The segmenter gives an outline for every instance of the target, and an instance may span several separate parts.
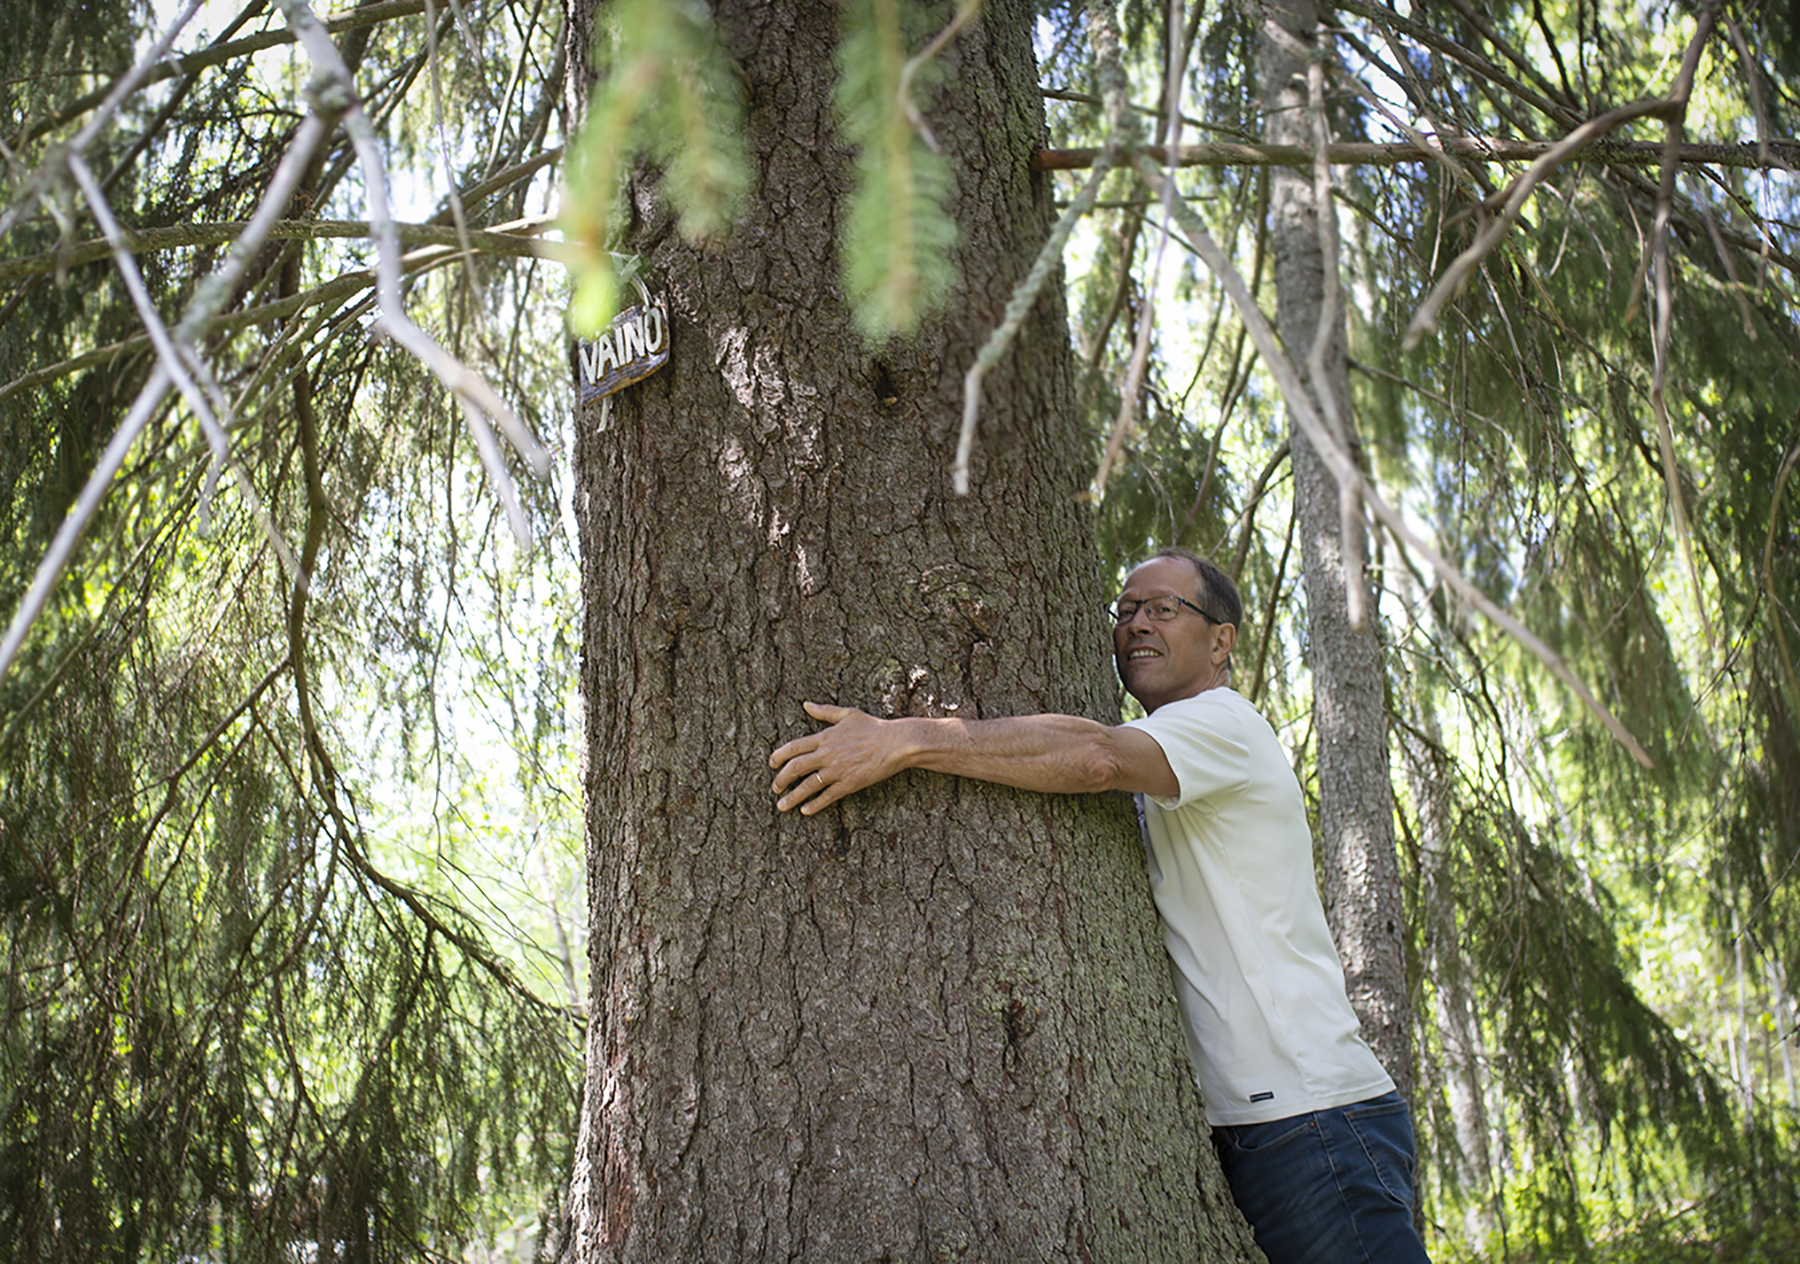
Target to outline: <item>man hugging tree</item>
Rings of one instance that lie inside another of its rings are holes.
[[[906,769],[922,769],[1050,794],[1127,790],[1138,798],[1154,897],[1162,918],[1188,1044],[1226,1179],[1270,1264],[1403,1264],[1427,1259],[1413,1222],[1413,1136],[1407,1107],[1360,1034],[1314,880],[1312,840],[1300,788],[1271,726],[1228,682],[1242,601],[1230,576],[1186,550],[1165,549],[1134,569],[1113,608],[1115,662],[1125,688],[1149,714],[1120,727],[1054,714],[977,721],[952,718],[878,719],[856,709],[806,702],[806,712],[829,727],[781,746],[771,756],[778,808],[810,814]]]

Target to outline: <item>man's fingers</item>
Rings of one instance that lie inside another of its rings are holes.
[[[771,768],[779,768],[797,756],[816,749],[818,745],[818,734],[811,734],[794,739],[777,748],[771,755],[769,761]],[[805,701],[803,707],[811,717],[832,724],[854,712],[853,708],[840,707],[829,704]]]
[[[780,768],[796,757],[814,749],[817,745],[816,735],[807,735],[792,740],[779,747],[771,754],[769,763],[772,768]]]
[[[818,805],[814,797],[828,789],[821,772],[814,770],[785,783],[783,779],[789,777],[789,770],[784,770],[783,778],[778,778],[774,788],[779,797],[776,806],[784,812],[801,805],[803,813],[808,814],[817,810]]]
[[[820,792],[800,806],[802,814],[808,816],[815,814],[844,796],[847,792],[842,789],[843,782],[822,787]]]
[[[821,772],[803,781],[798,790],[803,794],[809,794],[800,805],[801,814],[811,816],[862,788],[864,783],[852,775],[829,783],[824,781],[825,774]]]
[[[775,793],[780,794],[804,780],[809,780],[819,773],[821,768],[821,761],[817,759],[796,758],[782,766],[775,779],[772,788]]]

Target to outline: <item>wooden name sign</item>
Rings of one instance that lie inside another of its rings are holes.
[[[622,311],[595,341],[579,343],[579,401],[584,404],[600,400],[626,386],[646,378],[668,361],[670,333],[664,300],[660,295],[652,302],[646,294],[646,301]]]

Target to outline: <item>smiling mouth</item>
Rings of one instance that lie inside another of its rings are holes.
[[[1149,647],[1140,647],[1131,651],[1127,656],[1127,661],[1134,661],[1154,657],[1162,657],[1161,652]]]

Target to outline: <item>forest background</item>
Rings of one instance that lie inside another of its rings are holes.
[[[605,316],[594,251],[555,225],[569,123],[563,14],[545,3],[372,3],[308,29],[303,5],[211,7],[177,31],[170,11],[11,0],[0,61],[8,104],[0,197],[0,612],[0,913],[6,925],[0,1065],[0,1257],[271,1258],[306,1240],[353,1257],[527,1257],[552,1231],[572,1161],[586,984],[577,553],[567,464],[576,414],[566,314]],[[1800,805],[1793,467],[1800,461],[1793,126],[1800,30],[1770,6],[1342,5],[1329,16],[1319,64],[1354,419],[1345,449],[1392,517],[1369,511],[1368,620],[1379,628],[1426,1222],[1442,1258],[1793,1258]],[[1085,502],[1108,575],[1164,542],[1209,551],[1241,575],[1248,616],[1238,686],[1271,716],[1314,795],[1318,755],[1286,400],[1195,232],[1129,163],[1089,186],[1093,162],[1141,140],[1194,146],[1174,183],[1247,290],[1273,311],[1268,173],[1315,160],[1269,149],[1255,10],[1199,4],[1176,12],[1126,5],[1116,62],[1088,13],[1045,4],[1036,37],[1059,200],[1083,210],[1063,257],[1093,483]],[[859,134],[924,190],[856,243],[845,282],[879,331],[957,281],[945,267],[927,83],[915,118],[892,92]],[[978,14],[925,6],[888,28],[878,6],[846,8],[850,32],[902,30],[908,57]],[[679,65],[696,24],[648,26],[647,51]],[[729,140],[697,180],[729,206]],[[713,132],[665,122],[689,156]],[[950,63],[934,44],[921,83]]]

